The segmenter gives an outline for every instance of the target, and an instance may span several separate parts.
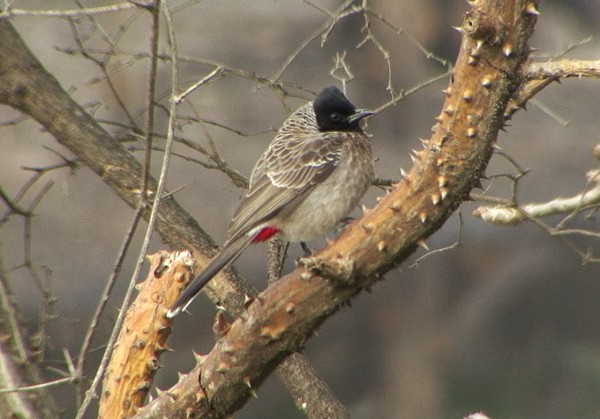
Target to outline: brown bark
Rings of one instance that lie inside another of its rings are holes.
[[[195,416],[220,417],[233,411],[243,404],[255,388],[286,355],[297,350],[319,324],[363,289],[369,286],[413,252],[419,242],[438,229],[467,196],[473,185],[477,184],[489,159],[498,131],[503,125],[506,105],[522,82],[522,66],[528,55],[527,41],[536,21],[536,0],[495,1],[471,1],[472,10],[465,16],[462,29],[465,34],[451,84],[433,136],[417,154],[414,168],[375,209],[366,212],[364,218],[350,225],[336,241],[309,259],[298,269],[267,289],[244,310],[243,295],[252,291],[243,284],[217,280],[212,282],[209,294],[239,317],[232,325],[220,325],[218,342],[208,355],[199,360],[199,366],[172,388],[142,410],[137,417],[180,417]],[[35,118],[63,144],[76,154],[127,202],[134,207],[138,204],[142,173],[140,164],[103,130],[72,100],[32,56],[8,23],[4,20],[0,25],[0,69],[0,102],[8,104]],[[192,250],[202,266],[214,248],[194,221],[169,197],[162,202],[157,230],[171,245]]]
[[[186,412],[194,412],[194,417],[220,417],[238,409],[280,360],[298,348],[319,324],[363,289],[368,287],[413,252],[419,242],[437,230],[467,196],[472,187],[478,183],[490,157],[499,129],[503,127],[505,108],[524,80],[522,68],[529,53],[527,43],[537,19],[537,1],[471,1],[472,8],[465,16],[461,29],[464,37],[451,82],[445,93],[447,97],[431,138],[424,142],[424,149],[416,153],[414,168],[374,209],[367,211],[364,217],[347,227],[337,240],[260,294],[249,306],[247,311],[230,326],[225,327],[216,345],[195,369],[169,391],[177,397],[159,397],[140,412],[137,418],[160,417],[168,411],[172,417],[185,417]],[[186,388],[197,391],[198,381],[208,397],[188,405],[192,398]]]
[[[189,252],[161,252],[150,257],[151,265],[147,280],[137,285],[139,294],[129,309],[115,346],[104,380],[102,395],[100,401],[99,418],[126,418],[135,414],[138,408],[144,405],[148,392],[151,387],[155,373],[158,369],[160,355],[168,349],[166,342],[171,330],[172,321],[165,316],[166,311],[176,301],[181,289],[191,278],[194,263]]]
[[[49,74],[30,52],[8,20],[0,20],[0,73],[0,102],[11,106],[36,120],[53,135],[57,141],[69,149],[88,167],[99,175],[128,204],[134,208],[140,205],[143,176],[142,165],[123,147],[113,138],[68,95],[53,76]],[[209,237],[189,214],[182,209],[170,195],[162,200],[155,228],[168,244],[177,249],[187,249],[191,251],[199,269],[205,266],[210,256],[214,254],[215,246]],[[205,289],[209,297],[235,315],[240,315],[244,309],[244,299],[249,295],[256,295],[256,291],[227,269],[219,275]],[[156,190],[156,180],[150,179],[148,184],[149,196]],[[37,379],[20,385],[37,384]],[[330,400],[336,399],[331,395]]]

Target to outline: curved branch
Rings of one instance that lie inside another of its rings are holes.
[[[285,356],[301,347],[303,343],[322,322],[364,289],[369,288],[388,271],[408,257],[422,240],[437,230],[468,195],[485,168],[499,129],[503,126],[505,106],[523,81],[521,67],[527,57],[527,43],[537,19],[536,1],[471,1],[473,9],[466,14],[461,30],[465,34],[451,84],[446,91],[447,97],[432,138],[426,141],[424,149],[416,153],[414,167],[404,180],[372,210],[366,210],[363,218],[348,226],[336,240],[312,257],[303,260],[297,269],[269,287],[256,298],[248,303],[247,310],[231,325],[218,322],[218,342],[209,354],[198,359],[198,366],[173,387],[140,411],[138,418],[161,417],[168,412],[178,418],[193,411],[194,417],[222,417],[238,409],[272,370]]]

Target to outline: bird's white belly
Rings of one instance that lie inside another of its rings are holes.
[[[335,228],[343,218],[347,216],[358,203],[370,185],[373,174],[372,163],[369,155],[366,159],[342,159],[343,163],[322,183],[315,187],[298,207],[291,213],[281,220],[285,226],[280,236],[285,240],[295,242],[312,240],[327,233]]]

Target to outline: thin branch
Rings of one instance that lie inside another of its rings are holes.
[[[11,213],[17,214],[25,216],[30,216],[31,214],[30,212],[26,210],[19,207],[6,193],[3,189],[4,188],[0,187],[0,197],[5,203],[9,208]]]
[[[302,51],[312,42],[318,37],[326,33],[339,21],[341,13],[352,4],[353,0],[347,0],[334,11],[336,12],[329,14],[331,19],[323,24],[300,43],[288,56],[272,77],[272,81],[278,82],[283,74]],[[307,2],[308,4],[312,4]]]
[[[26,386],[22,387],[8,388],[4,388],[0,389],[0,393],[27,392],[39,391],[39,390],[48,388],[64,384],[68,384],[73,381],[71,377],[67,377],[35,385]]]
[[[563,60],[543,62],[532,62],[527,65],[525,77],[529,80],[557,79],[562,78],[581,78],[585,77],[600,78],[600,60],[587,60],[563,59]]]
[[[48,9],[40,10],[15,9],[8,6],[0,13],[0,19],[6,19],[14,17],[34,16],[49,17],[57,17],[61,18],[70,17],[78,17],[96,14],[112,13],[114,12],[139,8],[140,6],[131,1],[105,6],[94,7],[90,7],[83,9],[47,10]]]
[[[147,89],[146,112],[145,139],[144,137],[145,148],[143,164],[144,168],[141,189],[141,196],[144,206],[148,201],[148,186],[150,175],[153,137],[155,113],[156,84],[157,80],[158,49],[160,28],[160,0],[156,0],[151,11],[152,21],[150,30],[151,34],[150,39],[150,62],[148,70]]]
[[[557,198],[551,201],[544,203],[523,205],[519,207],[480,207],[473,211],[473,215],[490,224],[507,225],[515,225],[523,221],[559,214],[564,214],[581,211],[590,207],[600,205],[600,172],[597,171],[588,173],[589,182],[596,182],[596,185],[577,195],[567,198]]]
[[[176,116],[177,104],[175,100],[178,90],[178,83],[179,77],[178,73],[177,48],[176,40],[168,6],[157,0],[154,6],[161,9],[165,17],[168,31],[171,50],[172,62],[171,70],[172,74],[172,97],[170,103],[170,114],[167,138],[161,171],[155,197],[150,216],[146,233],[139,254],[135,269],[122,304],[121,309],[110,338],[100,366],[92,384],[78,412],[76,419],[81,419],[85,413],[100,381],[104,375],[105,370],[113,350],[113,346],[119,333],[124,320],[127,308],[130,304],[137,277],[138,277],[145,259],[156,220],[161,199],[163,194],[171,156],[171,150],[174,140],[174,132],[176,121]]]
[[[125,259],[143,213],[142,206],[135,213],[128,231],[125,236],[117,257],[114,267],[105,285],[105,287],[89,325],[79,352],[78,360],[76,370],[77,375],[80,377],[84,376],[86,360],[89,353],[92,341],[96,333],[100,318],[104,312],[113,288],[120,273]],[[79,384],[78,389],[78,407],[82,402],[83,388]]]

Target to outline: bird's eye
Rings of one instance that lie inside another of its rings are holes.
[[[336,112],[332,113],[331,113],[329,117],[333,122],[337,122],[341,121],[342,118],[340,114]]]

